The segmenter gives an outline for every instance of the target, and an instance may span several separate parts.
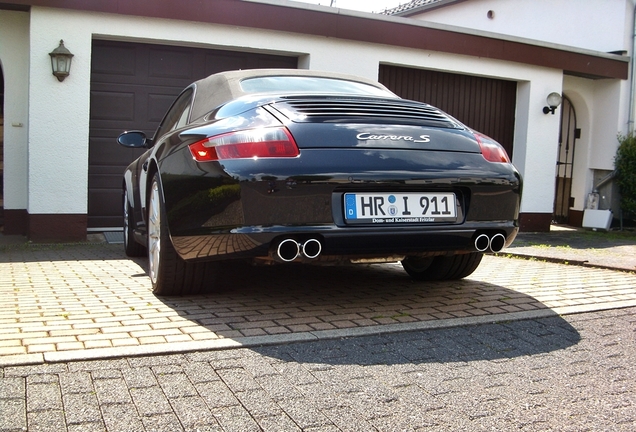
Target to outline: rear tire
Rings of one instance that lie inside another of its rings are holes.
[[[167,226],[164,198],[158,174],[155,174],[152,181],[148,201],[148,242],[149,274],[154,294],[169,296],[193,294],[212,288],[217,274],[218,263],[190,263],[183,260],[176,251],[171,241]]]
[[[402,261],[402,265],[405,271],[414,279],[420,281],[433,281],[462,279],[473,273],[479,265],[483,257],[483,253],[469,253],[449,256],[439,256],[432,258],[408,257]]]
[[[132,208],[129,203],[127,190],[124,186],[123,197],[123,225],[124,247],[126,255],[130,257],[138,257],[146,255],[146,248],[141,244],[135,241],[134,234],[134,228],[136,225]]]

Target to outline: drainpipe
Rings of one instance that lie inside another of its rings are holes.
[[[629,109],[629,113],[628,130],[629,134],[633,133],[635,129],[635,125],[634,123],[636,115],[635,110],[636,86],[636,16],[636,1],[634,2],[633,23],[632,45],[631,56],[631,76]]]

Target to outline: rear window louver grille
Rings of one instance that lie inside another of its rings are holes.
[[[401,119],[419,122],[431,123],[439,127],[455,128],[459,126],[444,113],[436,108],[429,105],[401,100],[346,99],[331,98],[325,99],[289,99],[281,105],[277,104],[277,108],[289,115],[296,121],[303,120],[309,121],[332,118],[340,118],[397,119]]]

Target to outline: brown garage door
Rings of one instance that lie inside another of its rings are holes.
[[[88,224],[89,228],[121,227],[121,190],[122,174],[126,166],[143,152],[136,150],[126,149],[116,144],[116,137],[124,130],[141,129],[151,136],[175,97],[190,83],[214,73],[228,70],[258,68],[297,68],[297,58],[283,56],[157,45],[95,40],[93,44],[91,84],[91,112],[90,116]]]
[[[428,103],[439,108],[453,116],[470,127],[491,137],[503,145],[508,153],[512,157],[513,147],[517,84],[513,81],[499,80],[473,76],[385,65],[381,65],[379,81],[401,97]]]

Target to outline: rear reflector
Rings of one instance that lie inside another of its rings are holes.
[[[497,142],[491,138],[483,134],[477,132],[473,132],[474,135],[480,147],[483,157],[487,160],[491,162],[500,163],[510,163],[510,160],[504,148]]]
[[[190,150],[194,159],[198,162],[233,159],[284,158],[295,157],[299,156],[299,150],[293,138],[287,129],[282,127],[264,128],[239,131],[210,137],[190,145]]]

